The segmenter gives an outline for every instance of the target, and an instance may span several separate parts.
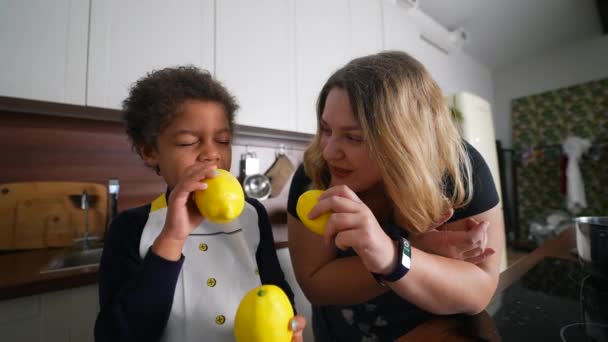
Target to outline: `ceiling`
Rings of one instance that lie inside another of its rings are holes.
[[[468,38],[463,49],[474,58],[494,70],[503,68],[547,50],[585,39],[601,35],[602,27],[595,0],[417,0],[422,11],[450,30],[462,27],[467,34]]]

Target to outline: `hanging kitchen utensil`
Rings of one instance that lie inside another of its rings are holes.
[[[249,197],[260,200],[263,200],[269,197],[271,192],[272,187],[268,177],[259,173],[259,166],[260,162],[255,153],[247,151],[247,152],[241,155],[239,180],[242,180],[242,183],[245,194]]]
[[[287,156],[284,151],[284,147],[281,145],[277,154],[276,158],[274,162],[268,169],[264,174],[270,179],[270,183],[272,187],[270,197],[277,197],[281,192],[289,179],[295,170],[295,167],[291,161]]]

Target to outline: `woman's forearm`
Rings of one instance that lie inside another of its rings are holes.
[[[318,306],[327,305],[350,305],[362,303],[370,300],[391,289],[379,285],[366,269],[358,256],[344,258],[335,259],[324,265],[304,279],[297,279],[301,287],[311,304]]]
[[[412,247],[412,258],[410,271],[402,278],[394,283],[386,283],[393,291],[413,304],[429,312],[437,314],[449,314],[462,313],[475,314],[483,311],[491,299],[496,289],[498,278],[493,276],[481,267],[470,263],[427,253]]]
[[[490,275],[480,267],[470,263],[438,256],[412,248],[412,267],[406,276],[399,281],[386,284],[390,287],[384,287],[378,284],[364,266],[359,257],[354,257],[335,259],[320,268],[304,281],[299,281],[304,292],[310,302],[314,305],[354,305],[370,300],[391,289],[398,295],[424,310],[437,314],[443,314],[466,313],[475,314],[482,311],[490,301],[496,288],[497,280]]]

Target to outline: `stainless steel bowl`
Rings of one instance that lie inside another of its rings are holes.
[[[575,219],[576,229],[576,240],[579,259],[590,273],[606,278],[608,278],[608,217],[579,217]]]
[[[244,179],[243,184],[244,191],[247,196],[255,199],[262,200],[266,199],[270,196],[272,188],[270,181],[268,177],[262,174],[255,174],[248,176]]]

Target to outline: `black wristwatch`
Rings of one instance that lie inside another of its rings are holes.
[[[411,268],[411,248],[410,244],[408,240],[402,237],[397,240],[398,244],[398,256],[399,260],[394,269],[388,275],[384,276],[380,274],[371,272],[374,278],[375,278],[377,282],[386,287],[386,282],[394,282],[404,277]]]

